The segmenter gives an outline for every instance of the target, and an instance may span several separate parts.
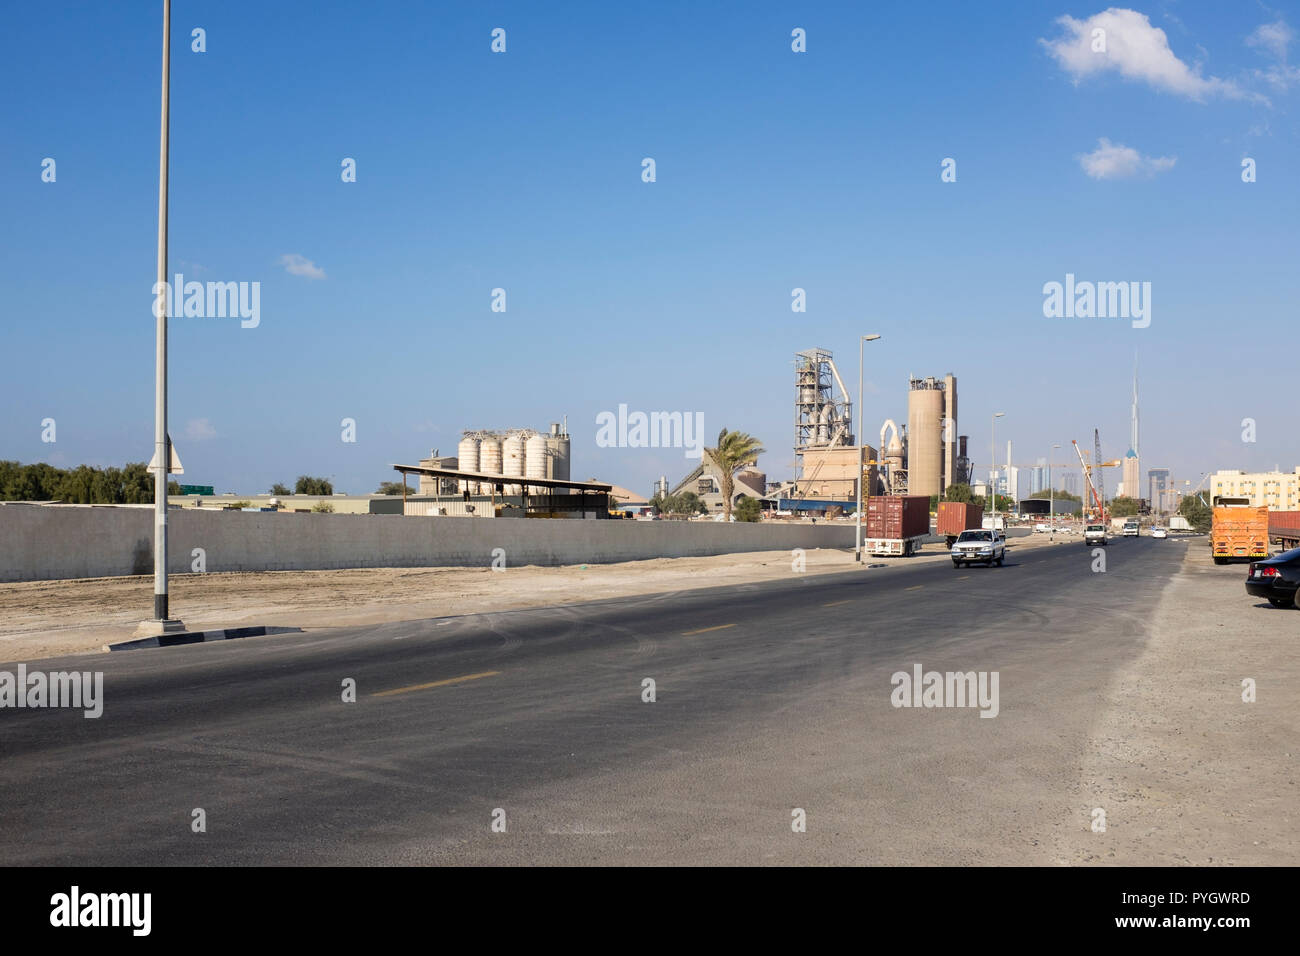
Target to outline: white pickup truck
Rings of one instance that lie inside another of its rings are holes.
[[[1107,530],[1105,525],[1100,523],[1088,524],[1085,529],[1084,538],[1085,546],[1103,546],[1107,545]]]
[[[951,550],[951,557],[955,568],[961,568],[965,564],[982,563],[987,566],[994,564],[1002,566],[1005,555],[1005,537],[1000,531],[993,529],[970,529],[962,532]]]

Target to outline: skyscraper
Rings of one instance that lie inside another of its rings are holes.
[[[1138,386],[1137,359],[1135,354],[1131,416],[1131,431],[1130,446],[1124,458],[1122,476],[1125,495],[1131,498],[1141,498],[1143,491],[1140,478]]]

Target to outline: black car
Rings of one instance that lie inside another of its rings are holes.
[[[1274,607],[1286,607],[1295,605],[1296,592],[1300,584],[1300,549],[1294,549],[1269,558],[1250,563],[1246,585],[1247,593],[1253,596],[1266,598]]]

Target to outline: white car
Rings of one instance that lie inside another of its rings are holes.
[[[1043,523],[1037,523],[1034,527],[1034,533],[1046,533],[1050,530],[1048,525]]]
[[[987,567],[996,564],[1002,566],[1005,555],[1005,538],[1000,531],[989,529],[970,529],[962,532],[950,551],[954,568],[960,568],[965,564],[984,563]]]
[[[1151,538],[1161,538],[1159,539],[1167,538],[1167,531],[1164,527],[1158,526],[1154,526],[1151,530]]]

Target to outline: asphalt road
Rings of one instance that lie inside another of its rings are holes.
[[[1120,666],[1140,651],[1154,603],[1184,554],[1182,543],[1146,539],[1113,542],[1102,574],[1083,544],[1009,551],[1006,567],[954,570],[949,561],[892,559],[887,568],[566,606],[28,663],[29,668],[103,670],[105,705],[99,720],[66,710],[0,709],[0,864],[861,863],[1052,862],[1053,833],[1088,824],[1074,788],[1098,695]],[[999,714],[986,720],[974,709],[895,708],[890,675],[918,663],[927,670],[999,672]],[[344,679],[356,680],[356,703],[342,701]],[[791,830],[796,809],[806,813],[807,832]],[[645,678],[655,681],[656,701],[642,701]],[[206,815],[206,833],[192,832],[197,807]]]

